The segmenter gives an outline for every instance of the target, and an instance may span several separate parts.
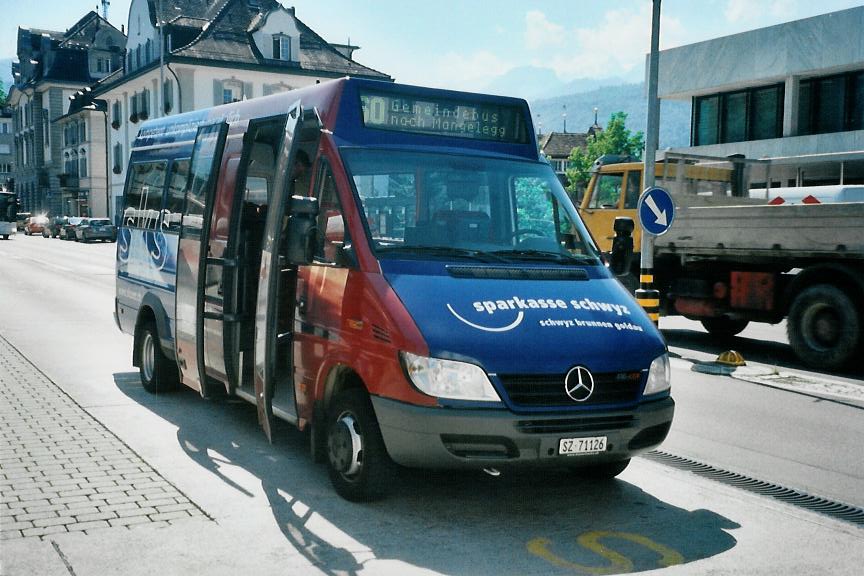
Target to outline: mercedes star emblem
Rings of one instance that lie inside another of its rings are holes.
[[[593,377],[588,369],[582,366],[576,366],[569,371],[565,378],[565,392],[574,402],[584,402],[591,396],[594,390],[594,382]]]

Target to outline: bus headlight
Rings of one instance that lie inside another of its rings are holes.
[[[499,397],[485,373],[479,366],[462,362],[419,356],[406,352],[402,352],[401,357],[406,371],[411,381],[420,391],[431,396],[450,399],[481,401],[501,401]]]
[[[670,366],[668,354],[665,353],[655,359],[650,366],[647,381],[643,395],[651,395],[670,389]]]

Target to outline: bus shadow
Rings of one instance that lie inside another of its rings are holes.
[[[137,373],[114,374],[115,385],[128,397],[177,427],[177,441],[189,458],[245,497],[258,497],[257,486],[241,486],[222,471],[223,465],[239,466],[257,479],[278,527],[289,543],[326,574],[399,573],[424,569],[442,573],[467,573],[492,576],[508,574],[617,574],[637,572],[709,558],[734,548],[736,540],[730,533],[738,524],[708,509],[686,510],[664,501],[627,481],[589,482],[563,472],[513,472],[495,478],[480,472],[464,472],[399,470],[390,496],[382,501],[360,505],[342,500],[331,487],[325,465],[314,464],[309,456],[308,437],[281,421],[275,427],[273,445],[269,444],[258,426],[255,407],[240,400],[202,401],[196,392],[186,389],[164,396],[151,396],[141,389]]]

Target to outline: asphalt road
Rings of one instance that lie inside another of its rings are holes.
[[[77,574],[232,573],[252,570],[260,574],[432,574],[604,574],[633,572],[681,563],[678,573],[747,574],[857,574],[864,557],[863,529],[639,457],[617,481],[599,485],[560,476],[459,474],[404,472],[391,499],[370,505],[347,504],[332,492],[324,467],[311,463],[303,436],[283,424],[271,446],[257,427],[255,408],[241,401],[203,401],[191,390],[158,397],[144,393],[131,366],[131,338],[120,333],[112,321],[114,244],[90,245],[21,236],[0,244],[0,333],[73,399],[199,506],[209,517],[174,531],[103,531],[97,540],[85,534],[54,539]],[[676,421],[662,450],[781,485],[864,507],[864,464],[860,459],[864,421],[854,399],[789,391],[739,379],[692,371],[693,362],[712,359],[715,351],[695,325],[672,325],[664,318],[663,327],[673,353],[673,393],[677,402]],[[770,362],[753,364],[839,385],[860,386],[860,375],[813,374],[785,361],[781,327],[750,327],[739,341]],[[52,555],[48,542],[4,542],[3,563],[15,567]]]

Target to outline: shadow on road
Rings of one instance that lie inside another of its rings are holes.
[[[698,330],[684,329],[678,328],[674,329],[662,328],[662,333],[670,347],[684,348],[710,354],[716,356],[727,350],[735,350],[742,354],[747,361],[783,368],[806,371],[827,376],[838,376],[855,379],[860,379],[864,373],[860,368],[856,371],[849,370],[829,371],[815,369],[805,365],[797,358],[788,344],[739,336],[721,338]]]
[[[411,566],[443,573],[465,573],[494,576],[509,574],[617,574],[641,571],[708,558],[733,548],[737,540],[727,532],[740,526],[710,510],[682,510],[626,481],[589,482],[564,472],[514,473],[495,478],[480,472],[436,472],[404,470],[399,473],[391,496],[384,501],[368,504],[353,504],[339,498],[330,485],[325,466],[312,463],[306,436],[287,424],[278,423],[270,446],[258,425],[255,407],[240,400],[205,401],[188,388],[162,397],[151,396],[141,389],[137,373],[115,373],[115,385],[131,399],[178,427],[177,440],[188,457],[243,495],[254,496],[248,487],[240,486],[220,470],[224,465],[239,466],[259,480],[275,521],[289,543],[327,574],[357,574],[363,570],[405,573]]]

